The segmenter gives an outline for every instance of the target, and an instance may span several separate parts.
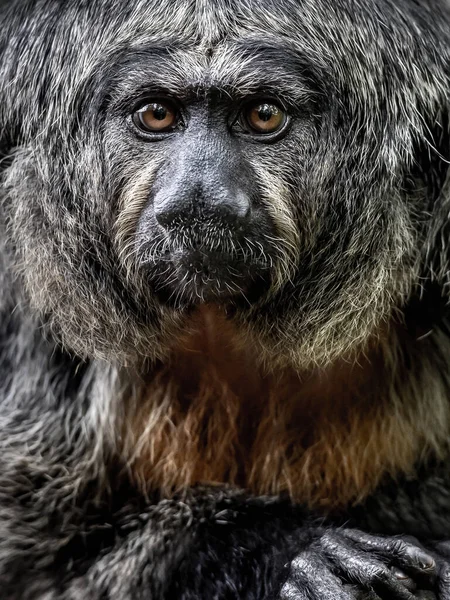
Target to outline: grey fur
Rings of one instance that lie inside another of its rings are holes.
[[[254,303],[233,303],[233,318],[259,351],[263,363],[273,370],[289,365],[301,371],[326,367],[338,359],[351,361],[379,336],[385,368],[380,386],[417,436],[417,461],[448,461],[450,417],[448,298],[449,289],[450,15],[445,0],[281,0],[162,1],[74,0],[8,0],[0,5],[0,150],[2,175],[0,191],[0,449],[0,581],[6,598],[54,599],[147,598],[269,598],[286,577],[282,567],[310,540],[303,511],[275,499],[254,499],[240,492],[214,489],[188,490],[182,499],[145,498],[125,484],[117,448],[124,401],[139,390],[138,376],[157,360],[165,361],[171,342],[181,333],[192,296],[182,291],[174,304],[162,304],[152,290],[141,263],[164,255],[164,242],[156,237],[149,248],[138,227],[139,216],[166,159],[164,144],[138,144],[128,128],[129,99],[142,79],[177,95],[180,89],[204,98],[211,87],[238,101],[264,88],[276,92],[296,111],[290,135],[275,145],[253,147],[244,157],[245,168],[255,176],[258,197],[275,230],[272,236],[236,247],[231,237],[225,241],[247,266],[259,261],[270,273],[270,285]],[[380,520],[389,503],[384,490],[379,505],[366,519],[373,529],[395,533],[450,536],[449,473],[436,475],[440,490],[426,510],[405,499]],[[222,522],[237,524],[240,509],[256,525],[245,534],[261,555],[260,566],[248,566],[236,532],[222,554],[212,546],[199,557],[202,585],[190,557]],[[207,552],[229,561],[231,574],[208,576]],[[211,224],[202,229],[205,247],[215,245],[218,234]],[[180,229],[178,244],[183,245],[192,231]],[[399,336],[393,323],[406,323],[407,334]],[[172,582],[178,568],[185,577],[180,584]]]

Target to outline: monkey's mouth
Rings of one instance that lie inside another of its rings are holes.
[[[138,238],[137,243],[138,247],[137,254],[141,266],[145,269],[152,291],[163,304],[179,308],[183,308],[204,303],[230,304],[247,306],[253,303],[270,288],[272,271],[277,259],[277,249],[266,243],[262,231],[248,230],[236,230],[224,225],[219,226],[216,222],[204,221],[194,227],[188,223],[169,232],[156,227],[150,239],[140,243]]]
[[[184,248],[179,248],[169,253],[160,260],[154,262],[152,270],[152,280],[155,293],[163,303],[179,307],[189,305],[205,303],[237,303],[252,304],[268,288],[270,279],[268,266],[264,261],[253,260],[248,256],[231,256],[223,252],[202,249]]]

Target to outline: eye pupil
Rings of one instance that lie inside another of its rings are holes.
[[[167,115],[167,111],[165,107],[159,104],[155,104],[154,106],[153,104],[153,115],[155,119],[159,120],[163,120],[165,119]]]
[[[266,122],[270,120],[278,111],[277,111],[276,107],[268,105],[269,104],[265,104],[260,106],[258,112],[258,116],[260,120]]]

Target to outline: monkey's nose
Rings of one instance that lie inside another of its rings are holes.
[[[172,229],[179,225],[193,220],[215,222],[232,226],[244,226],[250,218],[251,209],[250,198],[241,190],[234,193],[224,193],[211,198],[203,194],[195,194],[190,197],[166,197],[161,197],[157,194],[154,200],[154,212],[157,222],[166,229]]]

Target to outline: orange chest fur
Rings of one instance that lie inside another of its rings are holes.
[[[289,371],[267,374],[257,365],[250,349],[235,343],[232,330],[224,320],[208,313],[198,318],[188,334],[174,350],[169,362],[154,373],[135,402],[127,406],[123,452],[136,482],[148,489],[160,489],[165,495],[198,483],[225,483],[244,487],[257,494],[288,493],[293,499],[324,510],[342,507],[365,497],[378,485],[384,474],[410,469],[414,461],[414,446],[407,437],[399,443],[397,422],[402,416],[384,405],[375,384],[363,385],[368,366],[337,365],[325,373],[298,374]]]

